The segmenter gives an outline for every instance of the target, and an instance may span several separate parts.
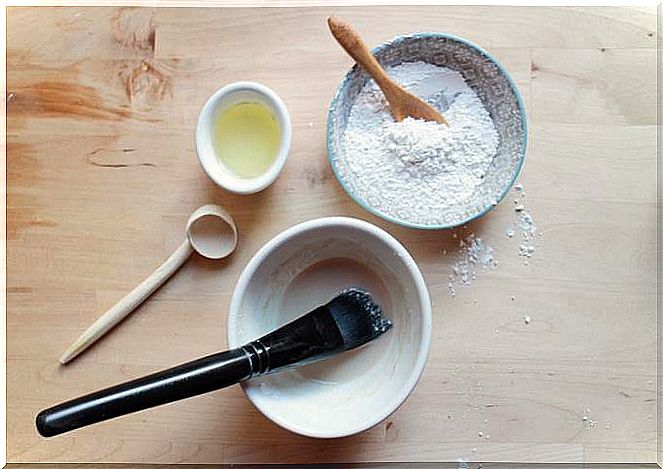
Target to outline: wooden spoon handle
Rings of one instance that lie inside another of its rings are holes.
[[[334,16],[328,17],[328,25],[332,34],[337,41],[344,49],[357,63],[361,65],[380,87],[388,98],[390,92],[397,85],[391,80],[379,64],[366,44],[349,24]]]
[[[167,260],[148,277],[110,309],[96,320],[65,352],[59,360],[62,364],[66,364],[86,349],[128,315],[164,283],[187,260],[193,251],[190,243],[187,238]]]

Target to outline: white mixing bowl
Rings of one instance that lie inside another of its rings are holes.
[[[348,287],[360,287],[368,291],[382,307],[386,316],[393,321],[394,327],[387,333],[366,346],[330,359],[278,374],[254,379],[241,384],[249,399],[265,416],[286,429],[309,437],[330,438],[351,435],[368,429],[385,419],[401,405],[414,388],[423,371],[429,349],[431,332],[431,308],[429,295],[422,276],[414,260],[399,242],[380,228],[361,220],[343,217],[331,217],[308,221],[285,230],[262,247],[246,266],[237,283],[231,303],[228,321],[228,341],[231,348],[238,347],[323,304]]]

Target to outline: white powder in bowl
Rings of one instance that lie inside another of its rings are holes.
[[[459,72],[423,62],[411,62],[388,68],[387,73],[409,91],[442,111],[450,126],[408,117],[401,122],[395,122],[390,114],[386,100],[374,81],[369,81],[359,93],[350,111],[340,150],[334,162],[340,178],[349,190],[374,210],[401,221],[425,225],[443,225],[442,215],[449,208],[467,203],[482,179],[496,153],[499,141],[493,122],[478,96],[465,82]]]

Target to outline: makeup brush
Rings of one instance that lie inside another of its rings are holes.
[[[285,370],[323,359],[361,346],[380,336],[392,327],[392,322],[383,317],[381,309],[366,292],[358,289],[348,289],[327,303],[258,339],[238,348],[218,353],[71,400],[40,412],[36,418],[37,429],[42,436],[50,437],[98,422],[223,388],[254,377]]]

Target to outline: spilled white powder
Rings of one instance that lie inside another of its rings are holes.
[[[476,268],[494,268],[498,265],[494,255],[494,250],[481,238],[477,238],[473,233],[469,233],[465,238],[460,240],[457,260],[452,265],[452,272],[449,277],[448,288],[451,296],[455,296],[455,285],[458,280],[462,286],[469,286],[472,280],[476,279]]]
[[[483,238],[478,238],[469,230],[468,226],[464,226],[464,236],[459,240],[457,260],[451,265],[451,271],[447,285],[450,294],[453,298],[456,293],[456,283],[459,282],[463,286],[469,286],[472,280],[476,279],[478,267],[495,269],[499,263],[495,257],[495,251],[490,245],[490,241]],[[516,254],[524,258],[523,262],[526,266],[536,250],[535,246],[543,234],[538,230],[531,213],[527,210],[524,187],[520,184],[515,184],[514,189],[517,195],[514,199],[514,209],[511,224],[507,226],[505,234],[509,238],[517,238],[516,233],[520,234],[520,242]],[[527,316],[524,319],[527,325],[531,319]],[[452,239],[458,238],[458,234],[453,232]],[[512,302],[516,300],[515,296],[509,296]],[[443,249],[442,253],[447,255],[447,250]],[[499,333],[499,329],[494,332]]]
[[[426,225],[443,225],[443,215],[450,207],[461,206],[469,200],[482,179],[496,153],[499,141],[493,122],[478,96],[465,82],[459,72],[423,62],[411,62],[388,68],[387,73],[409,91],[440,110],[450,125],[410,118],[397,123],[393,120],[382,92],[373,81],[369,81],[360,92],[351,108],[342,142],[342,149],[336,156],[335,165],[339,175],[349,190],[375,210],[402,221]]]
[[[527,209],[526,204],[526,195],[522,184],[517,184],[513,187],[517,195],[514,199],[514,214],[512,224],[506,228],[506,235],[509,239],[513,237],[516,229],[520,232],[521,240],[517,250],[518,255],[524,258],[523,264],[528,265],[529,260],[533,255],[536,249],[535,245],[538,238],[543,235],[539,232],[531,214]]]

